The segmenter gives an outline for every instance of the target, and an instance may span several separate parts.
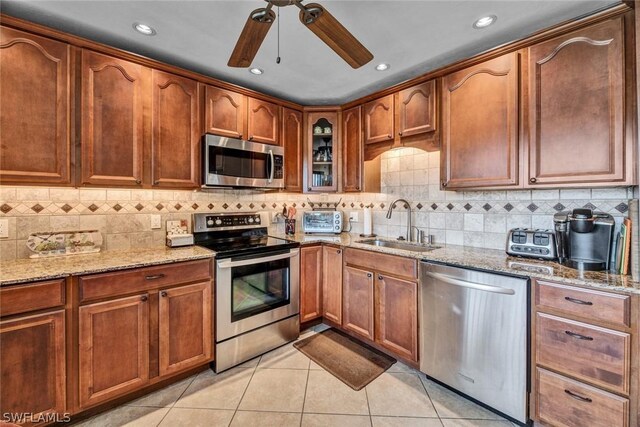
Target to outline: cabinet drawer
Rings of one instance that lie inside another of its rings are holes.
[[[64,305],[65,301],[65,279],[51,280],[53,281],[36,282],[32,284],[9,286],[0,288],[0,316],[5,316]]]
[[[413,279],[417,278],[417,261],[413,259],[403,257],[356,249],[345,249],[345,260],[346,264],[362,267],[378,272],[386,272],[395,276],[399,276]]]
[[[113,296],[120,296],[177,284],[209,280],[211,276],[211,261],[207,259],[135,269],[80,277],[80,302],[88,301]]]
[[[573,427],[580,426],[601,427],[628,427],[629,411],[629,400],[545,370],[537,367],[536,372],[537,395],[536,416],[537,420],[559,427]]]
[[[624,326],[629,326],[629,313],[630,297],[628,296],[580,288],[536,280],[536,305],[560,310],[578,316],[597,321],[601,321]]]
[[[536,318],[536,354],[537,364],[575,376],[583,380],[623,393],[629,393],[630,334],[611,330],[542,313],[537,313]]]

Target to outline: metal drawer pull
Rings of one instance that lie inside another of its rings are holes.
[[[581,396],[567,389],[565,389],[564,392],[573,398],[577,400],[589,403],[593,402],[592,401],[592,399],[587,397]]]
[[[564,299],[570,302],[581,305],[586,305],[590,306],[594,304],[593,303],[589,301],[585,301],[581,300],[566,296]]]
[[[143,295],[142,297],[141,295],[141,300],[142,302],[146,302],[148,300],[148,296],[147,295]]]
[[[156,275],[151,275],[145,276],[145,279],[148,280],[153,280],[160,279],[165,277],[165,274],[158,274]]]
[[[566,330],[565,329],[565,334],[566,334],[574,338],[580,339],[582,340],[593,341],[593,338],[591,337],[579,334]]]
[[[470,282],[452,277],[446,275],[441,273],[428,272],[425,274],[437,280],[453,285],[467,288],[477,290],[484,291],[501,294],[510,295],[515,295],[515,290],[509,288],[505,288],[477,283]]]
[[[166,291],[163,291],[160,293],[161,297],[167,297],[167,295],[168,295]]]
[[[370,278],[372,278],[373,274],[371,273],[367,273],[367,277]]]

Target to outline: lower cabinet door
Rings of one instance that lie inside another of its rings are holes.
[[[300,322],[302,323],[322,317],[322,264],[323,247],[319,245],[318,246],[302,247],[300,253]]]
[[[324,246],[323,249],[323,317],[339,325],[342,325],[342,250],[339,248]]]
[[[81,408],[88,407],[141,387],[149,382],[149,309],[148,295],[142,294],[79,307],[79,401]]]
[[[372,272],[348,266],[345,266],[343,276],[343,328],[360,335],[370,340],[374,340],[374,278]]]
[[[413,361],[418,361],[418,354],[417,283],[383,275],[377,273],[376,282],[376,298],[378,317],[378,324],[376,330],[376,341],[388,349],[400,356]]]
[[[65,366],[65,332],[64,311],[23,317],[12,320],[0,322],[0,367],[1,371],[0,388],[0,411],[4,421],[20,424],[28,423],[30,419],[20,418],[20,414],[28,413],[34,421],[50,413],[64,413],[66,404],[65,397],[66,379]]]
[[[205,363],[210,360],[212,353],[212,305],[211,282],[204,282],[160,291],[159,306],[159,369],[160,375],[167,375],[183,369]]]

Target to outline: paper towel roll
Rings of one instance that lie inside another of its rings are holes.
[[[369,235],[373,234],[372,227],[372,208],[370,207],[365,207],[364,210],[364,221],[363,234],[368,235]]]

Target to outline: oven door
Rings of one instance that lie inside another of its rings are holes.
[[[282,147],[263,144],[212,135],[206,135],[204,144],[203,161],[204,185],[209,186],[258,187],[263,188],[279,188],[284,187],[283,173],[282,168],[284,160]]]
[[[299,248],[265,254],[235,257],[217,261],[216,280],[216,342],[220,342],[238,335],[299,313]]]

